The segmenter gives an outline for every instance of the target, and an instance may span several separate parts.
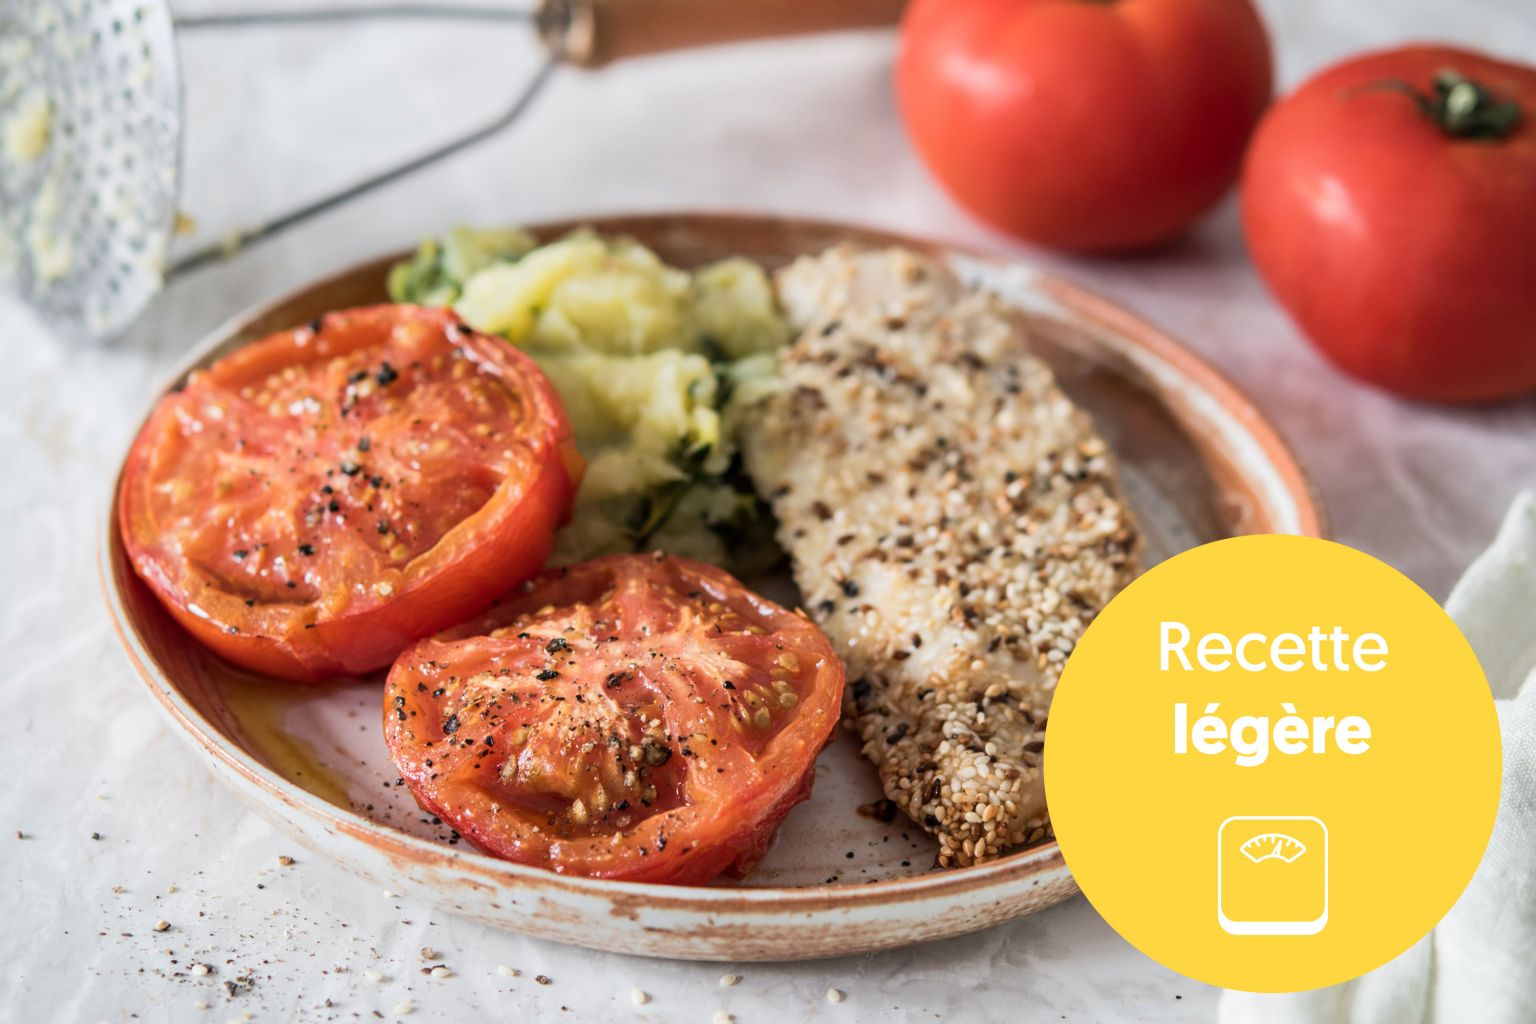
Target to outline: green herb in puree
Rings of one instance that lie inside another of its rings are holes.
[[[672,268],[636,241],[579,231],[541,247],[517,229],[482,231],[460,228],[422,243],[414,257],[392,268],[388,288],[394,301],[453,306],[473,328],[505,337],[534,356],[561,394],[588,467],[571,522],[558,537],[554,561],[569,562],[617,551],[657,548],[727,566],[740,573],[757,572],[779,557],[766,508],[741,470],[736,436],[746,409],[773,386],[776,352],[791,335],[763,268],[743,258],[726,259],[691,272]]]

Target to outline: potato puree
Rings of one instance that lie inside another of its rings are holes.
[[[772,385],[777,351],[791,335],[764,270],[746,259],[727,259],[690,272],[668,266],[638,242],[579,231],[541,247],[520,229],[483,231],[456,229],[439,240],[426,240],[412,259],[393,268],[389,284],[392,299],[432,305],[452,305],[471,326],[500,335],[529,352],[553,381],[571,418],[579,448],[589,462],[572,521],[558,537],[555,561],[569,562],[618,551],[659,548],[748,573],[777,556],[765,510],[740,468],[735,433],[743,408]]]

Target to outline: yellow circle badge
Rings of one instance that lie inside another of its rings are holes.
[[[1458,898],[1484,853],[1497,809],[1502,754],[1494,705],[1478,661],[1449,616],[1408,578],[1373,557],[1332,542],[1291,536],[1250,536],[1212,543],[1181,554],[1148,571],[1109,604],[1081,638],[1059,682],[1048,725],[1044,770],[1048,803],[1064,859],[1086,896],[1116,931],[1143,952],[1178,972],[1215,985],[1254,991],[1297,991],[1345,981],[1385,963],[1426,934]]]

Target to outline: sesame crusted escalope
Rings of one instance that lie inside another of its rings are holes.
[[[834,642],[851,680],[846,712],[892,801],[940,840],[939,865],[966,865],[1039,840],[1048,834],[1041,769],[1046,714],[1062,665],[1086,625],[1137,572],[1140,537],[1117,483],[1113,461],[1088,417],[1062,394],[1048,368],[1032,354],[1024,325],[1010,308],[990,294],[966,288],[946,267],[905,250],[863,251],[844,246],[792,264],[777,277],[781,300],[800,335],[783,356],[782,387],[760,407],[743,440],[747,469],[774,509],[807,609]]]

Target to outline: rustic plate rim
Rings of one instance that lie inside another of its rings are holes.
[[[197,710],[149,654],[123,602],[112,554],[117,540],[117,502],[122,465],[150,408],[213,352],[279,306],[302,293],[346,280],[367,267],[409,256],[407,249],[358,261],[251,304],[202,335],[147,403],[120,457],[97,536],[97,576],[117,637],[134,669],[178,731],[252,785],[259,795],[294,806],[338,832],[412,859],[446,863],[505,884],[529,882],[591,896],[639,899],[656,908],[685,910],[713,905],[772,904],[775,910],[810,910],[923,899],[1036,876],[1065,866],[1055,839],[986,863],[870,882],[795,886],[680,886],[574,876],[498,859],[471,849],[449,848],[336,805],[287,780],[248,753]],[[1203,357],[1128,308],[1053,273],[1038,270],[1026,257],[852,222],[764,213],[683,210],[603,213],[529,224],[527,229],[541,236],[588,224],[603,230],[604,223],[794,225],[866,241],[878,240],[1030,271],[1036,284],[1072,312],[1128,339],[1187,379],[1241,423],[1258,444],[1270,469],[1277,472],[1297,510],[1297,534],[1327,537],[1329,524],[1320,494],[1282,434],[1246,392]]]

